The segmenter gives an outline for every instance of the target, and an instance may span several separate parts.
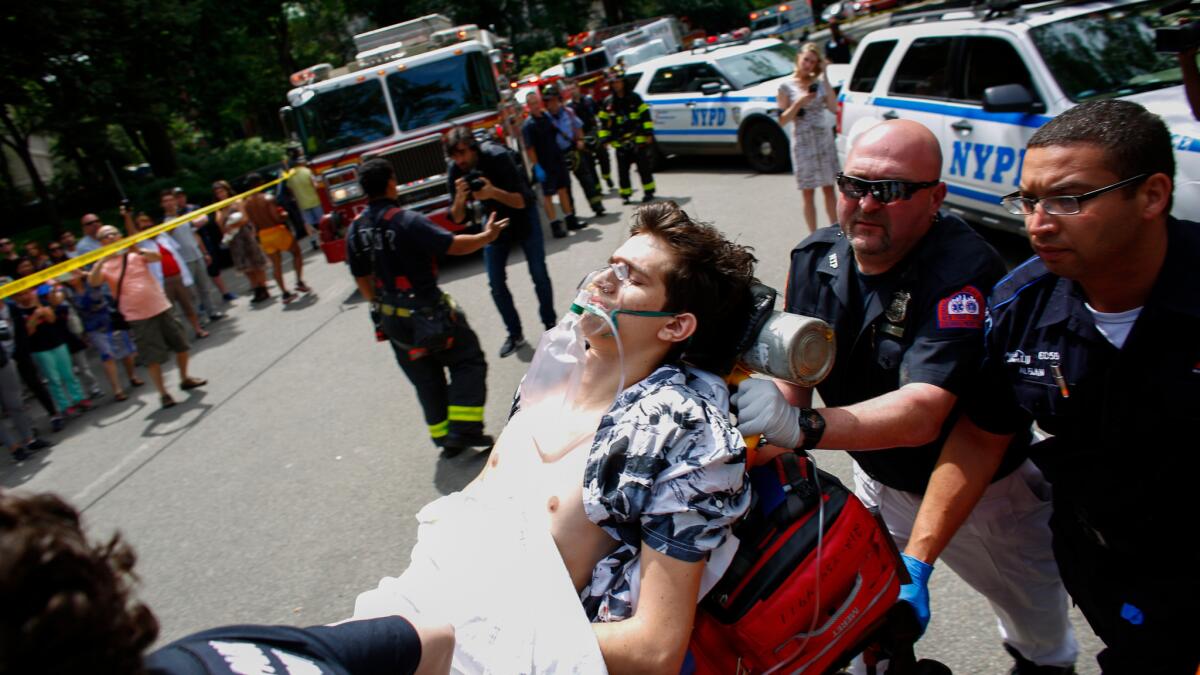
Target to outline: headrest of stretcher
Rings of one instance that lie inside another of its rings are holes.
[[[706,331],[706,337],[693,341],[684,350],[681,360],[689,365],[709,371],[723,378],[729,375],[743,353],[754,344],[763,326],[771,315],[777,294],[776,290],[762,283],[755,283],[744,298],[737,300],[742,305],[734,315],[746,317],[743,321],[731,322],[720,330]]]

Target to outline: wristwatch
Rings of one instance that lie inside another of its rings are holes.
[[[799,425],[802,435],[802,439],[799,449],[804,450],[810,450],[816,448],[820,441],[825,429],[825,421],[822,415],[812,408],[801,408],[798,415]]]

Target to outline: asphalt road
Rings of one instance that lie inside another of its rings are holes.
[[[107,402],[54,436],[59,445],[18,466],[0,458],[0,486],[59,493],[84,510],[86,522],[98,537],[119,530],[138,550],[141,594],[161,620],[163,641],[214,625],[247,622],[309,625],[342,619],[351,613],[355,595],[404,570],[415,533],[414,513],[427,502],[460,488],[480,470],[479,454],[441,460],[428,441],[415,396],[385,345],[375,343],[365,305],[355,296],[347,269],[309,254],[305,277],[317,292],[285,308],[276,302],[253,308],[243,298],[195,349],[192,370],[211,384],[178,397],[181,405],[162,412],[149,385],[125,403]],[[760,278],[782,290],[790,251],[803,234],[799,195],[789,174],[755,175],[737,159],[687,159],[657,176],[660,197],[675,200],[693,216],[716,224],[731,236],[758,249]],[[942,660],[958,673],[1002,673],[1009,668],[987,603],[944,567],[932,576],[933,618],[918,655]],[[506,360],[495,357],[505,333],[488,293],[481,255],[445,265],[442,285],[465,308],[484,345],[490,367],[486,420],[489,431],[500,431],[513,390],[533,354],[529,348]],[[575,282],[600,264],[625,237],[632,208],[609,196],[605,204],[613,212],[563,240],[547,239],[547,258],[558,308],[564,311]],[[510,285],[530,334],[537,325],[533,289],[519,252],[509,262]],[[1093,674],[1099,643],[1076,612],[1077,631],[1084,648],[1078,671]],[[842,452],[821,452],[823,467],[850,481],[849,461]],[[1002,234],[994,238],[1012,263],[1029,252],[1020,240]],[[244,290],[244,283],[229,271],[225,278]],[[178,374],[168,371],[169,386],[178,388]],[[479,574],[488,574],[488,560],[478,560]]]

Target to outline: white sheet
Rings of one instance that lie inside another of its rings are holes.
[[[411,566],[399,577],[384,577],[377,588],[357,596],[354,619],[400,614],[418,623],[451,623],[457,632],[452,672],[467,674],[607,674],[595,635],[550,533],[548,517],[544,509],[524,508],[496,494],[489,494],[485,482],[434,501],[418,512],[418,541],[411,554]]]

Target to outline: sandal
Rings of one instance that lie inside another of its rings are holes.
[[[162,394],[160,400],[162,409],[170,408],[178,404],[176,402],[169,394]]]
[[[188,390],[203,386],[207,384],[207,380],[193,377],[188,377],[181,382],[181,389]]]
[[[134,377],[130,378],[130,382],[131,386],[135,388],[143,386],[145,384],[144,380]]]
[[[118,402],[124,401],[128,400],[129,397],[127,393],[123,391],[121,391],[114,394],[114,400]]]
[[[197,339],[203,339],[208,338],[211,334],[207,331],[201,330],[196,332]]]

